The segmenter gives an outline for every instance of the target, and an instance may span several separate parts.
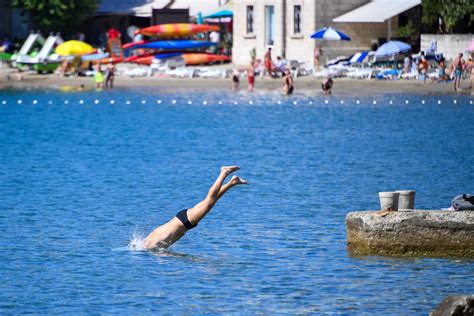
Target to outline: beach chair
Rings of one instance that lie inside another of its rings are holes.
[[[365,79],[369,80],[372,78],[374,71],[374,69],[369,67],[365,67],[359,68],[354,67],[349,70],[346,75],[348,78],[357,79]]]

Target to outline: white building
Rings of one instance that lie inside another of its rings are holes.
[[[381,39],[397,36],[399,20],[399,15],[412,9],[419,11],[420,0],[265,0],[241,0],[234,3],[233,61],[238,64],[249,64],[251,50],[256,48],[257,58],[262,58],[268,47],[272,47],[275,56],[281,56],[286,59],[311,62],[313,60],[314,48],[318,45],[322,46],[325,57],[330,58],[340,55],[346,55],[363,50],[367,50]],[[326,26],[331,26],[347,34],[352,40],[348,42],[321,41],[309,38],[315,31]]]

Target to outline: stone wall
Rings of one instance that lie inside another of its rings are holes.
[[[461,52],[466,55],[467,53],[465,49],[473,38],[474,38],[474,34],[452,34],[448,35],[426,34],[421,34],[421,50],[427,50],[430,48],[432,40],[437,40],[437,51],[443,53],[447,60],[453,59]]]

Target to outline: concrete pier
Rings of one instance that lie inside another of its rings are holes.
[[[409,210],[394,212],[365,211],[352,212],[346,215],[347,239],[347,246],[350,253],[357,255],[419,256],[440,257],[457,256],[474,258],[474,211],[446,211]]]

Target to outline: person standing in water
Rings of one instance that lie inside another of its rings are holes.
[[[294,82],[293,78],[289,69],[286,69],[284,74],[285,74],[283,78],[284,78],[284,87],[283,87],[285,95],[290,95],[293,93],[294,89]]]
[[[108,89],[108,88],[113,89],[115,74],[115,66],[112,59],[110,59],[108,64],[107,67],[105,83],[105,88]]]
[[[203,219],[216,203],[228,190],[234,186],[244,184],[248,184],[246,181],[234,175],[231,180],[224,185],[224,181],[230,174],[240,169],[238,166],[223,166],[217,179],[210,189],[205,199],[189,209],[182,210],[168,222],[158,227],[145,238],[143,245],[144,249],[149,250],[155,248],[166,248],[173,244],[186,234],[187,231],[197,226],[199,222]]]
[[[254,61],[251,61],[249,66],[247,69],[248,88],[251,93],[254,89],[255,79],[255,65]]]
[[[101,68],[101,64],[99,63],[97,63],[97,65],[95,67],[94,77],[96,85],[96,89],[98,90],[102,90],[103,89],[103,85],[105,80],[104,75]]]

